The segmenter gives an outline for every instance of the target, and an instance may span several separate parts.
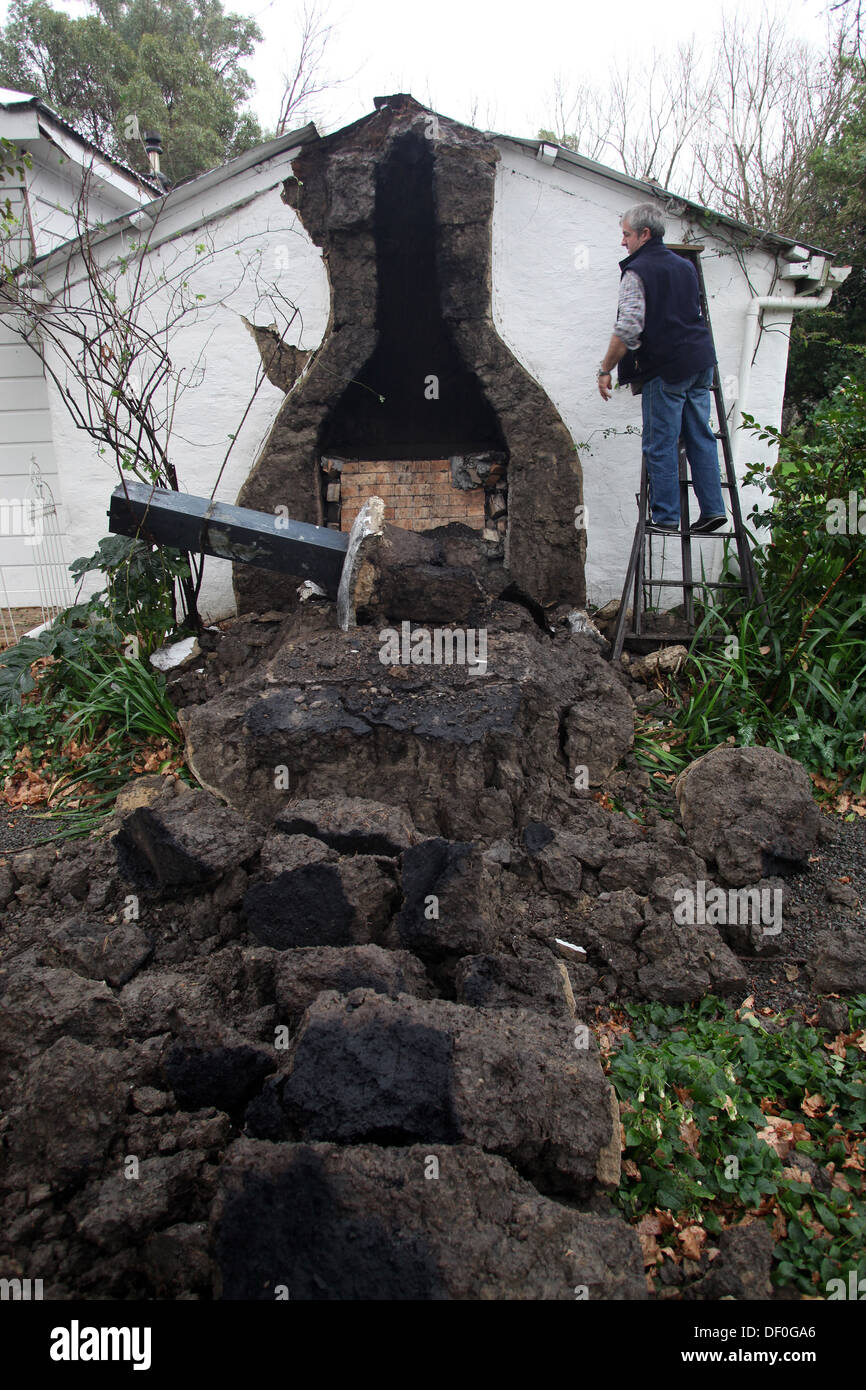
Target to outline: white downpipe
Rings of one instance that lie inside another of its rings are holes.
[[[791,313],[795,310],[813,310],[826,308],[830,303],[835,285],[828,285],[816,295],[808,296],[766,296],[753,298],[747,307],[737,385],[737,398],[730,433],[734,450],[735,464],[739,464],[742,447],[742,437],[740,430],[743,415],[748,406],[752,367],[758,336],[760,314],[764,309]]]

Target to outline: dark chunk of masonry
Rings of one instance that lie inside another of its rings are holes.
[[[533,856],[539,852],[554,839],[554,835],[548,826],[540,822],[529,822],[525,828],[523,835],[523,839],[526,850]]]
[[[111,494],[109,528],[112,533],[136,537],[184,551],[200,552],[313,580],[332,596],[336,596],[348,543],[347,535],[326,528],[292,520],[279,514],[256,511],[127,480]]]

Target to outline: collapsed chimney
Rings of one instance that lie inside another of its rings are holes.
[[[239,505],[271,513],[282,502],[295,520],[348,532],[357,513],[373,495],[384,502],[384,520],[442,545],[448,564],[476,569],[491,593],[515,585],[542,604],[583,603],[585,539],[573,522],[583,491],[577,450],[554,404],[497,333],[492,310],[492,224],[497,148],[486,136],[427,110],[405,94],[376,100],[376,112],[344,130],[304,147],[284,185],[283,198],[298,214],[315,245],[321,246],[330,284],[331,310],[326,336],[287,395],[259,457],[238,498]],[[262,611],[295,601],[293,580],[238,564],[233,572],[239,611]]]

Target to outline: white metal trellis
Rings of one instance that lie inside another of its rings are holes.
[[[33,456],[30,468],[30,499],[35,527],[40,538],[38,546],[34,548],[34,561],[43,623],[51,620],[72,602],[72,592],[69,573],[64,558],[62,541],[54,496]]]
[[[30,466],[28,495],[21,500],[21,514],[17,524],[31,551],[31,564],[38,598],[36,604],[26,605],[39,608],[42,624],[48,623],[72,602],[72,587],[64,556],[56,504],[52,491],[33,455]],[[15,611],[10,602],[5,576],[0,569],[0,585],[2,589],[2,606],[0,610],[0,625],[5,645],[18,641],[23,634],[20,620],[16,622]]]

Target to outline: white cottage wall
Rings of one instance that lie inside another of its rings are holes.
[[[627,208],[642,199],[640,193],[603,175],[566,165],[547,166],[508,141],[498,141],[502,161],[498,164],[493,226],[493,312],[497,329],[512,351],[552,398],[577,444],[582,464],[587,515],[587,590],[589,602],[599,605],[620,596],[636,519],[635,495],[640,476],[640,400],[627,390],[617,390],[607,404],[598,395],[595,375],[613,329],[622,257],[620,219]],[[732,233],[710,236],[686,219],[668,218],[667,241],[680,241],[691,231],[706,246],[703,263],[714,335],[729,412],[735,400],[746,309],[753,294],[768,295],[777,272],[775,255],[760,249],[734,253]],[[773,312],[758,345],[746,409],[764,424],[780,424],[790,315]],[[735,444],[739,472],[752,459],[772,460],[772,449],[741,437]],[[720,554],[718,542],[701,542],[708,557]],[[677,577],[672,545],[665,575]],[[745,513],[751,505],[751,497],[741,493]]]
[[[265,379],[251,403],[260,364],[259,351],[242,318],[261,326],[276,324],[288,342],[305,350],[316,347],[324,335],[329,309],[329,287],[322,258],[294,212],[283,204],[271,170],[270,188],[256,192],[254,179],[239,180],[238,200],[247,186],[244,205],[222,215],[212,210],[225,191],[219,187],[160,218],[148,257],[147,276],[152,284],[162,273],[172,280],[183,267],[192,296],[205,296],[171,335],[170,354],[187,387],[178,397],[171,433],[170,454],[185,492],[210,496],[234,434],[234,444],[214,496],[232,503],[254,464],[285,396]],[[70,558],[91,554],[107,531],[106,511],[118,477],[111,458],[99,456],[97,446],[77,429],[55,391],[50,392],[53,429],[63,490],[74,493],[76,504],[69,517],[68,550]],[[209,621],[219,620],[234,612],[230,563],[208,556],[201,594],[201,611]],[[156,324],[168,317],[171,291],[168,285],[156,293],[147,310]],[[119,236],[100,248],[100,259],[107,263],[122,250]],[[287,328],[288,302],[298,306],[298,316]],[[87,293],[81,283],[75,288],[79,299]],[[286,178],[291,170],[284,163],[279,177]],[[94,579],[84,594],[97,587]]]
[[[617,392],[606,406],[597,393],[595,374],[613,325],[619,277],[621,215],[641,194],[607,175],[563,164],[544,166],[523,148],[501,138],[493,222],[493,311],[497,329],[512,351],[555,402],[581,453],[588,513],[588,596],[596,605],[620,594],[635,519],[640,453],[640,402],[629,391]],[[329,286],[322,258],[295,214],[279,198],[281,183],[291,173],[290,153],[285,151],[222,179],[209,174],[168,196],[152,234],[147,276],[188,264],[191,291],[205,296],[196,312],[172,333],[171,356],[190,384],[176,405],[171,452],[185,491],[210,495],[232,433],[238,435],[215,496],[232,502],[256,461],[284,397],[265,380],[241,425],[259,366],[258,350],[241,317],[285,331],[277,299],[292,300],[301,312],[285,339],[308,350],[322,341],[329,310]],[[700,231],[714,331],[729,408],[734,404],[747,306],[753,294],[767,295],[777,276],[776,256],[761,248],[735,254],[732,233],[723,230],[711,237]],[[62,494],[76,499],[69,519],[68,558],[91,553],[106,530],[105,511],[117,477],[109,460],[76,428],[54,389],[49,399]],[[780,423],[790,314],[771,312],[757,346],[746,409],[765,424]],[[202,610],[213,620],[234,611],[229,563],[208,558],[202,596]],[[144,234],[146,213],[139,213],[139,233],[128,227],[98,243],[99,259],[108,264]],[[80,274],[80,264],[56,259],[47,269],[49,288]],[[735,443],[740,465],[773,452],[741,434]],[[676,240],[700,229],[672,217],[667,239]],[[153,300],[154,323],[168,311],[168,287]],[[718,556],[718,542],[701,542],[705,554]]]

